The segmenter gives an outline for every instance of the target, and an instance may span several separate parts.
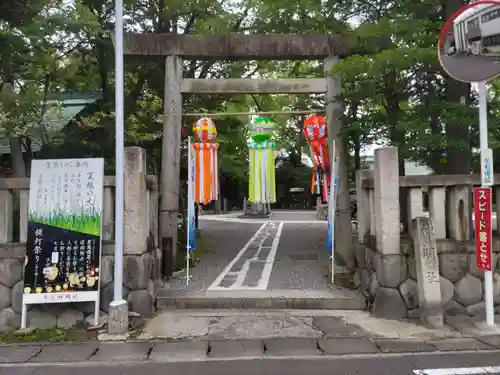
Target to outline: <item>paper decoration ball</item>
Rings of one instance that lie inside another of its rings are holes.
[[[322,116],[313,115],[307,117],[304,122],[304,135],[307,141],[324,139],[327,138],[328,132],[327,133],[326,119]]]
[[[273,135],[274,123],[270,120],[264,117],[258,117],[252,127],[250,131],[250,135],[253,140],[258,143],[266,141],[270,139]]]
[[[216,139],[217,133],[215,125],[211,118],[207,117],[204,117],[197,120],[193,126],[193,132],[195,139],[199,142],[211,142]]]

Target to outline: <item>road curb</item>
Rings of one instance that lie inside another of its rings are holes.
[[[350,354],[330,355],[326,354],[318,355],[269,356],[267,355],[212,358],[166,358],[154,361],[149,359],[139,361],[135,360],[122,360],[92,361],[92,360],[73,362],[38,362],[34,361],[14,363],[0,363],[0,368],[22,368],[45,367],[74,367],[78,368],[85,367],[101,367],[105,366],[112,367],[117,367],[130,365],[168,363],[213,362],[226,362],[249,361],[256,360],[260,361],[265,360],[272,361],[295,360],[320,361],[336,360],[369,359],[384,359],[419,356],[433,356],[446,355],[448,356],[470,354],[485,354],[500,353],[499,349],[491,350],[467,350],[451,352],[436,351],[430,352],[413,352],[391,353]]]
[[[358,337],[344,337],[342,338],[280,338],[240,340],[220,340],[162,341],[150,342],[144,341],[103,343],[95,342],[60,344],[6,345],[0,347],[0,367],[61,366],[80,366],[115,365],[145,363],[189,362],[250,360],[261,359],[288,359],[381,358],[395,356],[482,353],[500,353],[499,346],[478,338],[466,338],[431,340],[410,340]]]

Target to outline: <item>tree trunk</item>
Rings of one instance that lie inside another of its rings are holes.
[[[15,177],[27,177],[27,170],[23,155],[23,149],[22,142],[20,137],[9,137],[9,143],[11,154],[12,176]]]
[[[471,167],[470,137],[469,124],[448,122],[446,125],[446,134],[449,141],[447,148],[447,164],[446,173],[451,174],[469,174]],[[462,97],[466,98],[466,103],[469,103],[470,91],[470,84],[457,81],[450,77],[446,79],[446,97],[447,101],[455,103],[460,103]],[[463,0],[444,0],[443,8],[445,21],[461,8],[465,4]]]
[[[361,170],[361,157],[360,153],[361,149],[361,144],[359,139],[355,139],[354,142],[354,171]]]

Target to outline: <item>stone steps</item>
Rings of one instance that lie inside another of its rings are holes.
[[[365,306],[365,299],[359,292],[343,289],[336,290],[295,290],[273,291],[234,290],[222,291],[211,291],[194,293],[166,290],[161,291],[157,299],[157,309],[161,310],[166,309],[253,309],[257,310],[282,309],[291,309],[318,310],[325,309],[348,310],[363,310]]]

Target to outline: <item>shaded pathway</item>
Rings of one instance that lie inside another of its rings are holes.
[[[205,215],[200,218],[200,227],[203,232],[203,241],[208,242],[208,250],[201,254],[201,260],[192,270],[191,284],[187,285],[183,274],[177,280],[170,280],[160,293],[157,304],[159,308],[249,308],[260,309],[283,308],[326,309],[363,309],[365,305],[364,297],[359,293],[329,283],[328,262],[329,256],[326,246],[328,232],[326,222],[315,220],[313,211],[279,211],[274,213],[270,219],[240,220],[241,213],[233,213],[226,215]]]

